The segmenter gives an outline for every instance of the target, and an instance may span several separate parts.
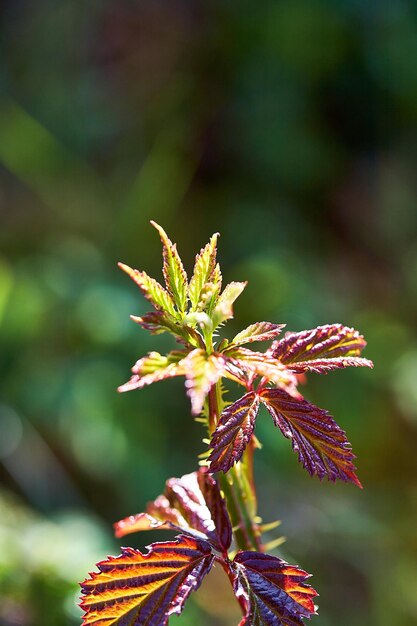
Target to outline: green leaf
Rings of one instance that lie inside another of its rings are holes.
[[[213,325],[215,328],[220,324],[229,319],[233,319],[233,304],[237,298],[241,295],[247,284],[247,282],[232,282],[226,286],[219,298],[213,313]]]
[[[309,618],[317,613],[313,598],[317,596],[317,592],[304,582],[310,575],[296,566],[293,566],[278,558],[267,554],[250,551],[240,551],[230,566],[235,575],[233,584],[235,593],[241,604],[245,614],[239,626],[302,626],[304,618]]]
[[[181,362],[185,370],[187,393],[191,400],[193,415],[199,415],[202,410],[206,396],[214,384],[219,380],[223,373],[225,365],[225,360],[223,356],[219,354],[213,353],[209,355],[202,349],[195,349]]]
[[[164,357],[157,352],[152,352],[139,360],[137,362],[132,369],[133,375],[129,381],[118,388],[118,392],[123,392],[142,388],[156,382],[180,375],[184,375],[185,371],[181,364],[187,352],[173,351]]]
[[[99,572],[93,573],[81,585],[83,595],[81,605],[84,611],[83,626],[166,626],[171,615],[181,613],[190,593],[199,587],[203,578],[211,569],[214,559],[210,543],[187,536],[179,536],[175,541],[151,544],[147,555],[131,548],[125,548],[120,556],[110,558],[97,564]]]
[[[146,299],[159,311],[168,313],[169,315],[176,316],[176,313],[173,300],[168,292],[154,279],[150,277],[144,272],[139,271],[119,262],[118,265],[141,289]]]
[[[270,322],[258,322],[249,326],[236,335],[230,343],[229,348],[238,346],[257,341],[268,341],[273,339],[279,335],[281,331],[285,326],[285,324],[276,325]]]
[[[166,284],[166,288],[171,295],[178,309],[182,314],[185,310],[187,301],[187,292],[188,288],[187,275],[185,271],[181,260],[177,251],[176,245],[171,242],[163,228],[153,221],[151,223],[159,233],[163,246],[163,272]]]
[[[203,290],[207,282],[211,282],[210,278],[215,269],[216,265],[217,241],[219,234],[215,233],[211,238],[209,242],[200,252],[196,257],[193,275],[190,281],[188,293],[191,304],[191,311],[204,310],[204,308],[199,308],[199,305]]]
[[[212,272],[209,277],[209,281],[213,284],[217,286],[219,290],[220,291],[222,283],[222,276],[219,263],[216,263],[216,264]]]

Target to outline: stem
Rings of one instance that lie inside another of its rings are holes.
[[[232,524],[234,536],[237,548],[241,550],[261,550],[260,533],[254,519],[256,515],[257,503],[253,474],[253,445],[251,441],[240,462],[233,466],[227,474],[220,473],[219,478],[221,487],[224,493],[228,511]],[[220,384],[218,383],[211,388],[209,395],[209,425],[210,435],[215,430],[221,412],[220,408],[223,402]]]

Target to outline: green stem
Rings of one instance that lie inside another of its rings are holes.
[[[234,536],[237,548],[241,550],[261,550],[261,543],[259,530],[255,521],[257,505],[255,486],[253,480],[253,447],[251,442],[241,461],[232,467],[227,474],[219,473],[220,484],[224,494],[229,515],[232,523]],[[218,383],[209,391],[209,426],[210,434],[215,430],[221,412],[220,408],[223,402],[220,384]]]

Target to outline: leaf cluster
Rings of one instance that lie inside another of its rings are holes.
[[[165,493],[148,505],[147,512],[121,520],[115,526],[116,536],[122,537],[130,533],[151,529],[174,529],[182,533],[173,541],[151,544],[146,554],[126,547],[118,558],[110,557],[97,565],[100,572],[91,574],[82,584],[83,598],[81,605],[85,612],[84,624],[97,626],[106,624],[165,625],[171,615],[180,613],[191,592],[197,589],[215,563],[220,564],[226,572],[244,615],[240,625],[273,626],[301,626],[303,617],[309,617],[317,612],[313,600],[317,593],[305,581],[309,576],[306,572],[274,556],[254,551],[239,551],[233,557],[228,554],[232,539],[232,529],[225,502],[216,482],[205,469],[167,482]]]
[[[138,360],[132,368],[132,376],[118,391],[139,389],[168,378],[183,376],[193,415],[206,424],[208,431],[208,449],[203,455],[202,468],[197,472],[167,481],[165,491],[141,513],[122,520],[115,525],[116,537],[151,529],[175,530],[180,533],[174,541],[152,544],[147,554],[126,547],[120,556],[98,563],[99,570],[82,584],[84,625],[105,626],[126,624],[130,626],[167,624],[170,615],[181,612],[186,600],[215,563],[220,564],[227,574],[243,613],[242,626],[298,626],[317,611],[313,601],[316,592],[305,583],[306,572],[264,552],[265,547],[256,539],[262,530],[257,522],[253,480],[249,467],[241,503],[255,538],[251,545],[260,549],[242,550],[237,538],[244,522],[232,525],[233,499],[239,498],[227,481],[219,487],[221,476],[244,464],[245,452],[257,446],[254,431],[260,405],[265,406],[274,424],[292,443],[292,448],[309,474],[335,481],[339,479],[361,486],[353,463],[354,455],[345,433],[329,413],[306,400],[299,391],[299,383],[310,373],[324,374],[336,369],[361,366],[372,367],[372,362],[360,356],[367,342],[356,330],[340,324],[328,324],[306,331],[281,334],[285,325],[264,321],[253,323],[230,339],[218,337],[218,328],[233,317],[233,304],[246,286],[245,282],[232,282],[222,289],[222,277],[217,258],[217,233],[196,257],[191,279],[187,275],[177,249],[160,226],[152,222],[159,233],[163,249],[164,286],[143,272],[120,263],[121,268],[133,279],[154,309],[133,321],[154,334],[170,332],[182,346],[165,355],[152,351]],[[222,378],[244,387],[242,397],[228,405],[222,400]],[[264,351],[254,350],[252,344],[270,342]]]

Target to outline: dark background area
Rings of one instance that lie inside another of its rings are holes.
[[[306,397],[332,412],[351,440],[364,490],[343,484],[321,483],[301,469],[288,443],[263,414],[256,431],[264,446],[255,459],[261,514],[267,522],[280,517],[287,542],[275,553],[314,573],[312,581],[320,593],[320,616],[311,621],[322,626],[411,626],[417,623],[417,323],[416,169],[417,75],[417,5],[412,1],[372,0],[153,1],[6,0],[1,8],[0,101],[0,626],[74,626],[80,623],[77,583],[108,553],[117,554],[121,544],[112,538],[111,522],[139,510],[162,490],[165,479],[194,470],[197,454],[204,450],[201,427],[192,420],[181,380],[168,381],[137,393],[118,395],[114,389],[128,378],[131,364],[149,350],[170,348],[170,339],[149,336],[128,319],[148,310],[136,287],[115,267],[118,259],[160,278],[160,245],[148,219],[161,222],[177,245],[189,270],[195,254],[214,231],[220,231],[220,258],[226,280],[249,280],[249,285],[235,307],[236,319],[223,330],[226,336],[256,320],[285,321],[291,331],[335,321],[357,327],[369,340],[365,355],[375,361],[374,371],[344,371],[309,378]],[[193,596],[176,625],[233,626],[240,615],[218,572]],[[141,547],[157,538],[153,534],[129,537],[131,546]]]

